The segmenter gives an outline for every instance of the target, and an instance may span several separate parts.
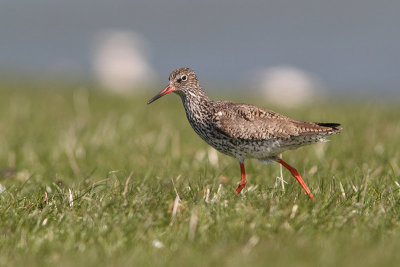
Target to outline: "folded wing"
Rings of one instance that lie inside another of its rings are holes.
[[[250,140],[263,140],[273,138],[289,138],[300,135],[323,134],[327,135],[336,133],[340,131],[339,124],[333,123],[322,123],[306,122],[294,120],[275,112],[250,105],[242,104],[233,104],[225,105],[226,102],[222,101],[217,101],[216,109],[213,119],[216,127],[218,131],[231,138],[245,139]]]

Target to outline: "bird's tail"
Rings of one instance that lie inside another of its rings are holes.
[[[338,123],[321,123],[317,122],[316,124],[320,126],[332,128],[332,130],[337,131],[339,131],[343,129],[338,127],[341,125]]]

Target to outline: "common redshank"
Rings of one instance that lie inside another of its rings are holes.
[[[326,136],[339,133],[341,129],[338,123],[322,123],[298,121],[272,111],[251,105],[222,101],[210,100],[202,89],[194,71],[189,68],[179,68],[170,73],[168,86],[148,101],[148,105],[163,96],[172,92],[176,93],[181,97],[188,121],[196,133],[206,142],[220,152],[236,158],[240,164],[241,174],[241,180],[236,190],[238,195],[247,183],[244,164],[246,158],[258,159],[262,163],[278,162],[290,171],[310,198],[315,198],[299,174],[297,170],[282,160],[279,155],[286,150],[292,150],[302,146],[326,141]]]

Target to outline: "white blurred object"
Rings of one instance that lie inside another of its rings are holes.
[[[128,31],[109,31],[102,32],[96,36],[93,54],[93,63],[96,76],[102,86],[110,91],[123,94],[133,92],[145,84],[150,83],[154,80],[155,73],[149,63],[149,55],[148,43],[141,36],[134,32]]]
[[[213,166],[218,167],[218,155],[217,151],[213,148],[210,147],[208,150],[208,155],[209,161]]]
[[[316,94],[321,92],[324,88],[319,80],[313,75],[291,66],[281,66],[266,69],[258,72],[258,76],[259,86],[269,100],[278,104],[289,106],[300,105],[313,100]]]
[[[154,239],[152,242],[152,245],[156,248],[163,248],[164,246],[164,244],[160,241],[158,239]]]
[[[6,188],[2,185],[0,183],[0,194],[4,193],[6,190]]]

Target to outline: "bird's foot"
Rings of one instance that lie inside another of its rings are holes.
[[[246,182],[240,182],[236,190],[236,193],[239,194],[240,194],[240,193],[245,186],[246,184]]]
[[[314,199],[314,197],[310,190],[305,183],[296,169],[291,166],[285,162],[281,159],[279,159],[279,163],[290,171],[293,176],[294,176],[306,193],[310,198],[310,199]]]

